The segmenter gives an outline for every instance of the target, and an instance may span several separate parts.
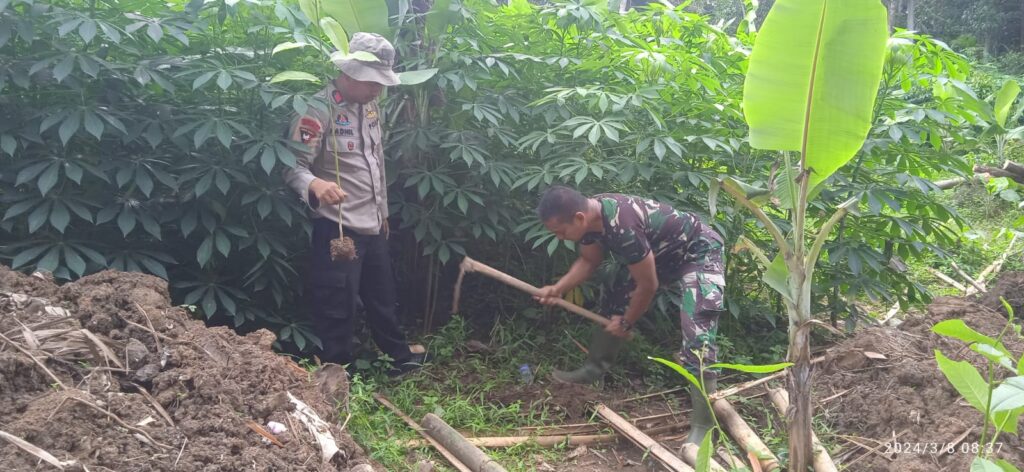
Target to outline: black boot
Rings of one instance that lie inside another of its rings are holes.
[[[608,333],[601,328],[596,328],[592,335],[588,352],[588,358],[580,368],[570,371],[555,370],[552,375],[555,380],[563,383],[582,384],[599,384],[612,365],[625,340]]]
[[[708,401],[695,385],[690,385],[689,391],[691,399],[693,411],[690,418],[690,425],[691,429],[687,441],[689,443],[700,444],[709,430],[711,430],[715,424]],[[704,378],[705,393],[709,396],[717,391],[717,376],[713,375]]]

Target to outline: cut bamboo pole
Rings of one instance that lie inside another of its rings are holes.
[[[586,431],[596,431],[606,427],[600,423],[578,423],[576,424],[550,425],[530,426],[516,428],[517,431],[524,432],[528,435],[532,434],[536,431],[544,431],[544,435],[554,435],[577,434]]]
[[[719,423],[743,449],[757,457],[762,469],[766,471],[774,471],[781,470],[778,460],[764,443],[739,415],[728,401],[724,399],[719,399],[711,403]]]
[[[949,277],[943,273],[931,267],[925,268],[933,275],[940,280],[945,282],[951,286],[963,292],[967,292],[967,287],[953,279]]]
[[[457,457],[451,452],[425,432],[424,428],[422,427],[414,420],[399,409],[382,395],[374,392],[373,396],[377,401],[386,407],[399,417],[422,436],[458,470],[461,472],[475,472],[467,466]]]
[[[877,320],[879,326],[885,326],[888,321],[897,315],[900,311],[900,305],[898,300],[890,308],[882,318]]]
[[[681,449],[681,455],[684,461],[691,466],[696,467],[698,452],[699,454],[699,446],[692,443],[685,443]],[[709,470],[713,472],[728,472],[728,469],[724,468],[712,458],[710,461],[710,466]]]
[[[975,182],[988,181],[987,177],[983,179],[980,175],[976,175],[970,178],[964,177],[955,177],[943,180],[935,180],[935,186],[942,190],[946,190],[968,182]]]
[[[532,436],[492,437],[464,437],[468,442],[476,446],[490,448],[512,447],[525,443],[529,443],[544,447],[552,447],[564,444],[574,446],[598,444],[614,442],[619,439],[619,434],[581,434],[597,430],[593,428],[591,431],[569,432],[561,432]],[[641,430],[647,435],[651,436],[677,430],[683,430],[689,423],[674,423]],[[411,448],[420,447],[426,445],[420,440],[410,440],[402,443],[403,446]]]
[[[671,471],[680,472],[694,472],[693,468],[688,465],[680,458],[649,436],[642,432],[628,421],[603,404],[598,404],[595,408],[595,412],[605,420],[614,428],[644,450],[649,453]]]
[[[731,470],[744,470],[749,469],[743,461],[737,457],[733,455],[726,449],[722,447],[720,447],[715,451],[724,464]]]
[[[965,273],[955,262],[951,262],[951,265],[956,272],[972,287],[967,289],[967,294],[975,293],[979,291],[984,293],[986,290],[979,280],[975,280]]]
[[[531,295],[535,295],[539,292],[539,288],[518,279],[472,259],[469,256],[465,257],[460,265],[460,270],[467,272],[477,272],[499,281]],[[584,317],[603,326],[607,326],[610,322],[610,320],[598,314],[560,298],[553,302],[558,306],[566,310]]]
[[[1018,234],[1015,233],[1006,249],[1000,257],[989,266],[981,272],[977,278],[978,281],[984,286],[986,278],[998,272],[1009,255],[1012,251],[1014,245],[1018,238]]]
[[[813,465],[815,472],[839,472],[828,452],[822,445],[816,434],[812,430],[811,435],[814,450]],[[772,403],[785,418],[790,406],[788,394],[786,390],[779,388],[769,390],[768,395]]]
[[[616,434],[592,434],[588,435],[574,434],[564,435],[528,436],[493,437],[463,437],[466,441],[475,446],[483,448],[500,448],[513,447],[527,443],[543,447],[552,447],[560,445],[574,446],[602,444],[616,442],[620,436]],[[420,447],[424,445],[420,439],[402,442],[402,446],[410,448]]]
[[[478,448],[470,443],[458,432],[440,418],[432,413],[427,413],[421,422],[427,432],[433,439],[442,444],[464,463],[468,465],[474,472],[507,472],[505,468],[496,462]]]

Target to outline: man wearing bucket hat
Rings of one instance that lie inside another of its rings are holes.
[[[319,357],[325,362],[348,364],[354,360],[352,349],[353,323],[357,308],[357,300],[361,300],[367,314],[366,320],[377,347],[393,359],[391,375],[400,375],[419,368],[423,363],[425,354],[412,354],[396,317],[396,291],[388,248],[388,207],[380,112],[377,99],[384,87],[399,84],[399,78],[392,70],[395,58],[394,47],[381,35],[359,32],[349,42],[350,53],[333,61],[341,73],[315,96],[327,102],[327,112],[311,106],[304,115],[294,116],[288,137],[302,144],[295,167],[284,170],[284,179],[310,208],[313,229],[310,265],[306,280],[306,293],[317,335],[324,345]],[[331,260],[330,241],[340,237],[339,219],[345,235],[354,241],[356,254],[353,260]],[[356,59],[351,56],[359,52],[371,53],[378,61]]]

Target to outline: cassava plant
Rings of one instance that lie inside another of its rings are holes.
[[[758,218],[778,248],[773,261],[754,244],[745,244],[767,268],[763,281],[780,293],[789,319],[789,361],[794,363],[786,380],[795,413],[788,418],[790,471],[807,471],[811,463],[811,367],[810,358],[811,292],[814,269],[823,246],[835,224],[856,207],[857,198],[842,203],[831,217],[808,214],[809,201],[822,190],[825,181],[859,151],[869,130],[885,57],[887,37],[886,10],[878,0],[814,1],[780,0],[773,6],[755,40],[744,88],[743,109],[750,129],[750,145],[756,149],[783,151],[770,189],[754,189],[728,176],[718,181],[722,188]],[[764,194],[790,217],[788,224],[775,221],[761,207]]]

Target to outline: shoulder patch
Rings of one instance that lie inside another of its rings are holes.
[[[303,117],[300,121],[300,126],[306,128],[316,131],[318,134],[321,130],[321,124],[316,120],[312,118],[308,117]]]

